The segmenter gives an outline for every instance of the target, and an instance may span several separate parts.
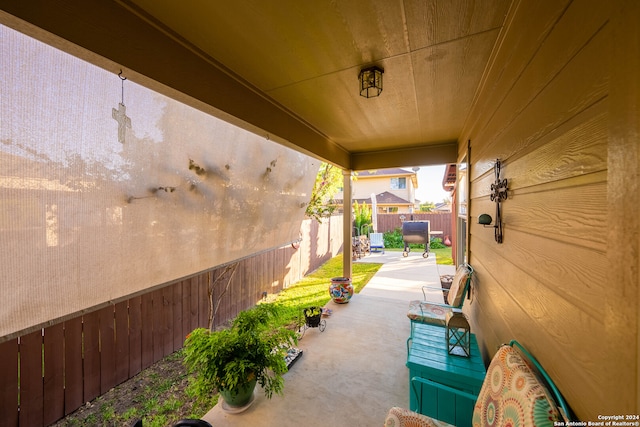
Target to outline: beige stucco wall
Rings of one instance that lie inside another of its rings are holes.
[[[405,176],[407,184],[405,189],[391,189],[391,185],[390,182],[391,176],[383,176],[385,177],[365,178],[357,178],[353,184],[353,199],[364,198],[368,198],[373,193],[378,194],[386,191],[410,202],[414,202],[415,198],[415,190],[410,176]]]
[[[525,345],[548,371],[580,419],[597,422],[599,415],[638,414],[638,400],[638,107],[638,3],[633,1],[591,1],[516,2],[510,13],[472,113],[459,142],[461,157],[470,141],[470,185],[469,256],[475,271],[475,302],[465,307],[488,359],[500,344],[515,338]],[[493,230],[477,225],[477,216],[482,213],[494,215],[495,207],[489,196],[494,176],[493,165],[497,157],[503,161],[502,177],[509,180],[509,199],[503,203],[504,244],[494,242]]]

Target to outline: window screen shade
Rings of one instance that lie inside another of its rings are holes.
[[[320,162],[137,85],[0,25],[0,301],[0,338],[24,329],[86,309],[286,243],[296,239]],[[124,111],[128,120],[115,120]]]

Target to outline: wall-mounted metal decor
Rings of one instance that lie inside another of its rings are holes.
[[[490,199],[496,203],[496,218],[493,226],[495,230],[495,239],[498,244],[503,243],[503,233],[501,213],[501,203],[508,198],[508,182],[506,178],[500,180],[501,162],[498,158],[494,166],[495,180],[491,185],[491,190]],[[486,226],[492,225],[492,217],[488,214],[481,214],[478,218],[479,224]]]

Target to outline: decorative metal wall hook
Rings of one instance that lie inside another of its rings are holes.
[[[122,76],[123,72],[122,68],[118,74],[118,76],[121,80],[121,104],[125,105],[124,104],[124,81],[128,80],[127,79],[127,78]]]
[[[492,220],[491,216],[487,214],[483,214],[478,217],[478,223],[484,226],[493,226],[495,230],[495,241],[500,244],[503,242],[503,230],[501,212],[501,203],[508,198],[508,182],[506,178],[500,180],[500,174],[502,165],[500,160],[496,158],[496,162],[494,166],[495,180],[491,185],[491,189],[490,200],[496,203],[496,216],[495,223],[492,225]]]

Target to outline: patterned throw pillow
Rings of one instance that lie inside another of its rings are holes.
[[[407,315],[411,320],[424,323],[442,326],[445,326],[446,320],[446,314],[451,311],[451,309],[437,304],[432,304],[418,300],[410,301],[409,308]]]
[[[448,304],[454,307],[458,307],[461,303],[466,282],[470,274],[469,270],[465,265],[461,265],[457,270],[448,294],[447,299]]]
[[[509,346],[502,346],[493,358],[488,370],[474,409],[472,422],[474,427],[492,427],[521,426],[542,427],[553,426],[555,421],[561,420],[560,415],[553,400],[546,388],[526,364],[516,350]]]

